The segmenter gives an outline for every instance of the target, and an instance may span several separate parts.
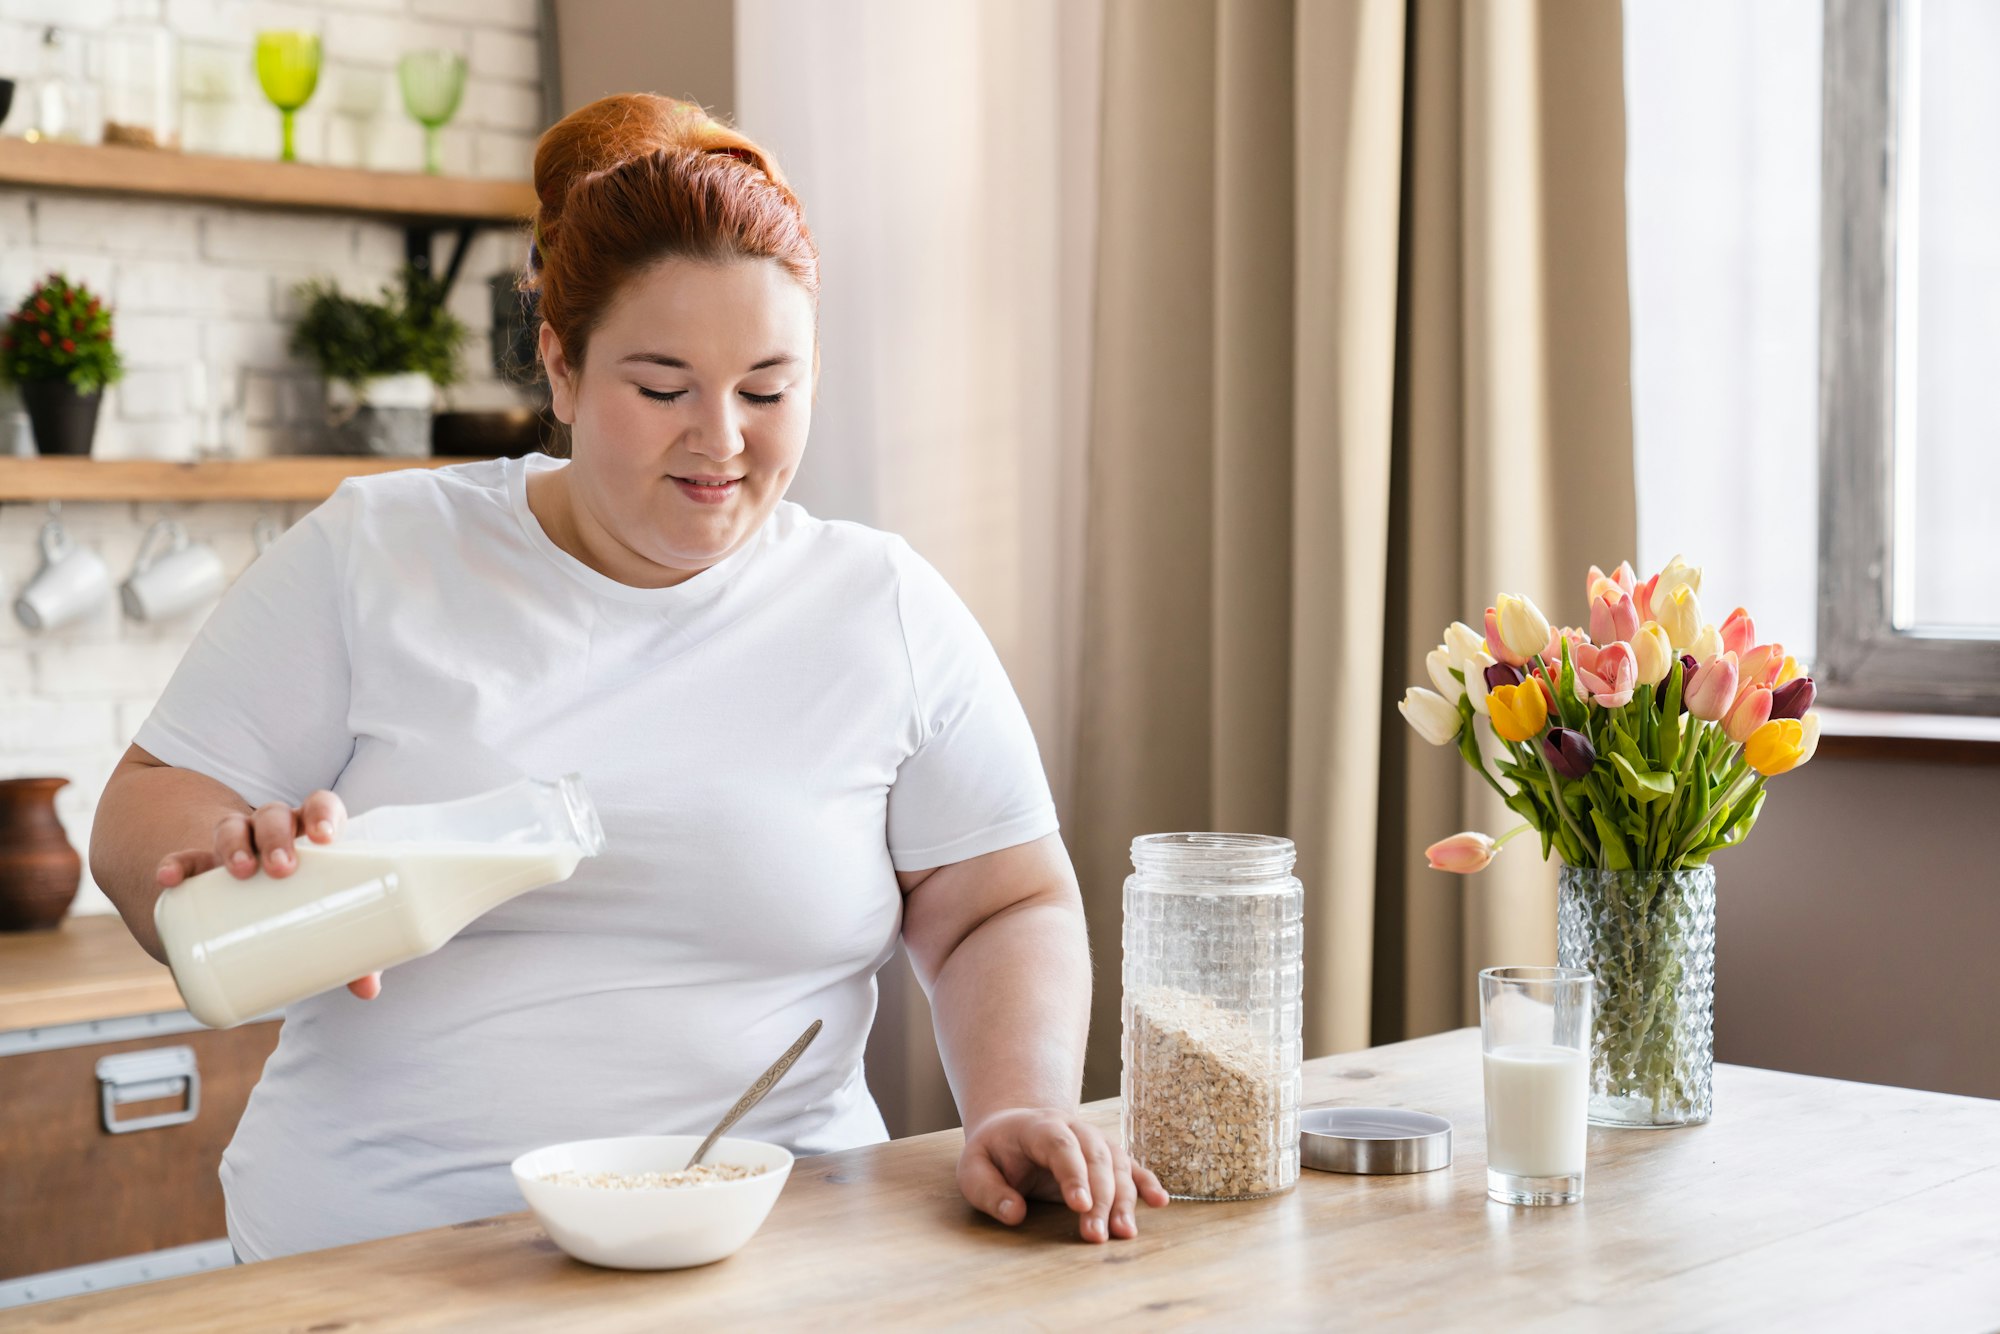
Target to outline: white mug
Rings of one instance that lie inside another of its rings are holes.
[[[101,605],[112,589],[110,572],[96,552],[76,545],[58,520],[52,517],[43,525],[39,541],[43,565],[19,593],[14,607],[18,619],[30,630],[48,630],[85,617]]]
[[[125,612],[134,621],[157,622],[185,613],[221,593],[227,581],[221,556],[210,545],[191,541],[182,525],[174,518],[157,521],[146,535],[132,571],[120,589]],[[155,552],[156,538],[166,537],[165,548]]]

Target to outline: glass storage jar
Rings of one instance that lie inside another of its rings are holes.
[[[152,148],[179,147],[179,104],[181,95],[176,38],[162,20],[160,0],[122,0],[118,18],[101,37],[103,80],[103,141],[109,143]]]
[[[1152,1170],[1172,1197],[1193,1200],[1243,1199],[1273,1194],[1293,1187],[1298,1177],[1301,1075],[1302,885],[1291,873],[1296,854],[1290,839],[1214,832],[1143,835],[1132,843],[1133,872],[1124,886],[1123,949],[1122,1130],[1131,1158]]]

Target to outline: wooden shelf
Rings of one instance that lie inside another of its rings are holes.
[[[463,458],[392,459],[337,456],[296,456],[184,463],[146,460],[100,460],[77,457],[0,458],[0,501],[142,501],[161,502],[257,500],[285,501],[326,499],[344,478],[414,467],[435,467],[470,461]]]
[[[107,145],[85,145],[0,139],[0,184],[320,211],[369,214],[401,220],[508,222],[525,220],[536,204],[532,188],[527,182],[430,176]]]

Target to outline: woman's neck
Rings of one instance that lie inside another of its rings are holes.
[[[530,473],[525,482],[529,509],[548,537],[563,551],[601,575],[632,587],[657,588],[675,586],[699,571],[676,569],[651,561],[622,542],[595,517],[570,482],[573,463],[559,468]]]

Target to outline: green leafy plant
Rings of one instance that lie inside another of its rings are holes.
[[[291,350],[312,359],[328,379],[344,381],[358,389],[369,378],[420,371],[440,386],[458,380],[458,354],[468,335],[465,326],[445,308],[443,285],[412,268],[406,268],[397,281],[384,285],[379,302],[347,296],[331,280],[312,280],[297,289],[305,308],[292,333]]]
[[[12,312],[4,333],[0,333],[0,379],[13,383],[67,381],[79,394],[94,394],[121,378],[124,369],[113,342],[111,309],[82,283],[73,283],[61,273],[52,273]]]

